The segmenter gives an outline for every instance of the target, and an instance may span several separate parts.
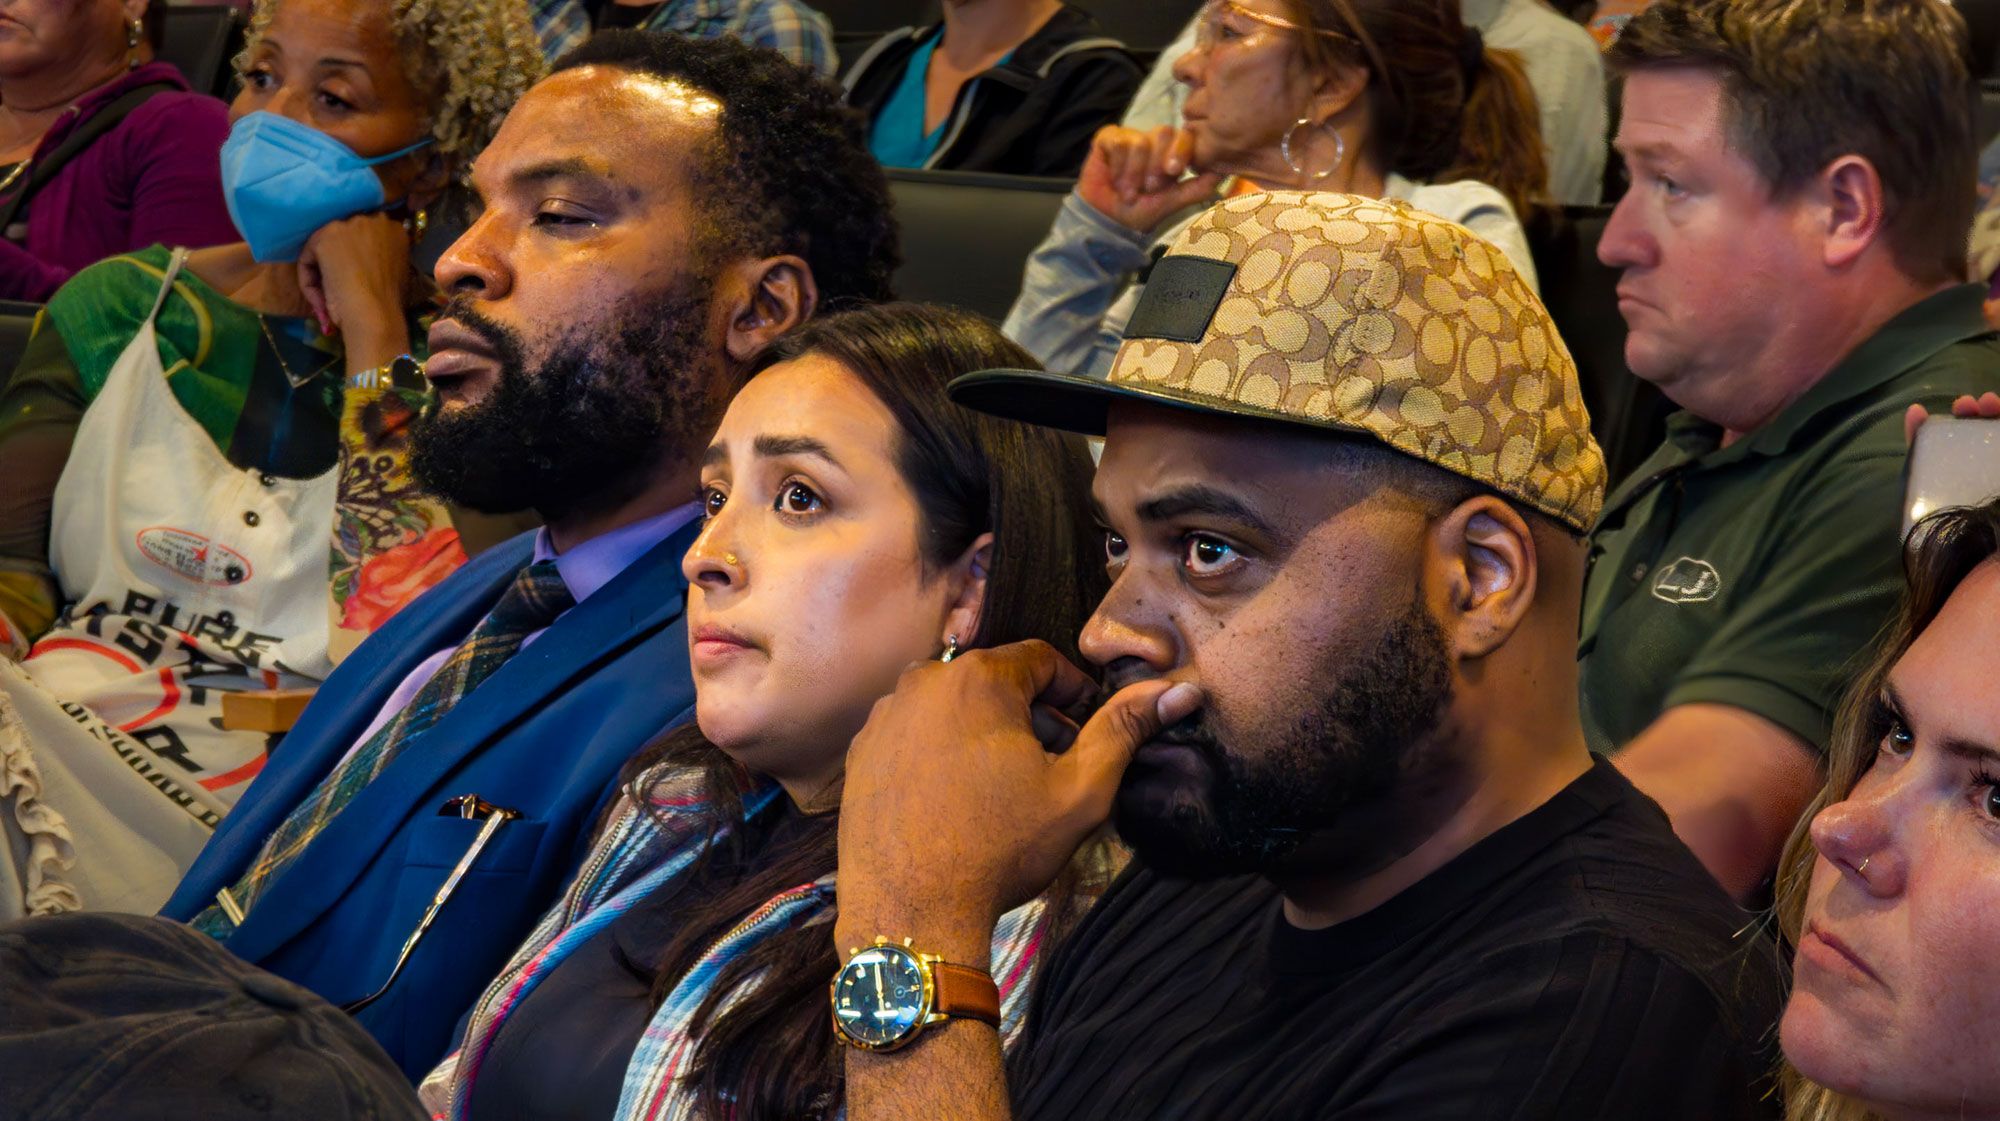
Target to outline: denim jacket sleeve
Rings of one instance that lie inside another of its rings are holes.
[[[1135,290],[1126,285],[1127,276],[1148,264],[1152,240],[1109,219],[1072,193],[1064,202],[1048,236],[1027,261],[1021,292],[1003,323],[1003,332],[1037,357],[1050,371],[1106,377],[1135,302]]]

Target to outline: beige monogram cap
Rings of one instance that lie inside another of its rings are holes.
[[[1198,217],[1154,266],[1107,379],[1035,371],[993,370],[964,375],[950,385],[953,400],[984,412],[1100,436],[1110,402],[1121,399],[1323,427],[1360,434],[1492,488],[1581,531],[1590,528],[1602,504],[1607,469],[1590,430],[1575,365],[1545,309],[1500,250],[1459,226],[1398,201],[1328,193],[1274,192],[1231,197]]]

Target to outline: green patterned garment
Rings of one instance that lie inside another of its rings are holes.
[[[339,343],[321,336],[309,319],[268,316],[268,337],[256,313],[228,299],[184,268],[175,280],[174,295],[163,306],[156,325],[162,364],[175,397],[236,465],[296,477],[316,475],[332,466],[336,456],[342,373]],[[86,404],[101,388],[111,368],[149,312],[169,262],[170,251],[158,246],[92,266],[58,291],[48,306],[46,321],[60,334]],[[297,376],[320,372],[302,391],[293,391],[285,369]],[[281,431],[304,445],[286,447]],[[272,341],[279,343],[281,363],[271,354]]]
[[[172,253],[157,246],[90,266],[65,283],[39,317],[22,360],[0,392],[0,477],[9,481],[0,500],[0,613],[30,638],[47,629],[58,610],[57,589],[47,565],[52,498],[81,417],[151,310]],[[343,364],[340,344],[321,335],[308,318],[264,317],[232,301],[183,267],[155,323],[161,361],[174,396],[233,465],[290,478],[316,477],[340,460]],[[287,374],[318,374],[296,390]],[[412,340],[424,338],[421,321],[412,318]]]

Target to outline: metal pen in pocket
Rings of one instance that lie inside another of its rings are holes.
[[[503,824],[522,816],[517,811],[489,803],[476,794],[468,794],[448,800],[438,810],[440,816],[456,815],[467,820],[481,820],[483,824],[464,855],[453,868],[438,889],[416,927],[403,944],[391,972],[380,988],[366,997],[342,1006],[342,1010],[350,1014],[356,1014],[383,996],[396,981],[418,943],[430,927],[482,851]]]

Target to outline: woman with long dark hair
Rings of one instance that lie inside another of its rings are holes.
[[[943,388],[955,374],[1033,362],[980,318],[941,309],[893,304],[819,319],[779,343],[733,401],[708,451],[702,479],[708,522],[685,562],[697,718],[636,758],[578,879],[474,1010],[459,1050],[424,1082],[426,1102],[445,1116],[468,1119],[801,1118],[836,1115],[842,1100],[839,1057],[827,1009],[827,985],[839,967],[830,938],[841,771],[848,743],[910,662],[1029,638],[1043,639],[1074,658],[1076,635],[1105,588],[1103,557],[1086,501],[1090,462],[1081,440],[975,413],[948,402]],[[1003,919],[990,965],[1001,992],[1003,1034],[1017,1030],[1037,953],[1108,878],[1110,859],[1100,850],[1052,893]]]

